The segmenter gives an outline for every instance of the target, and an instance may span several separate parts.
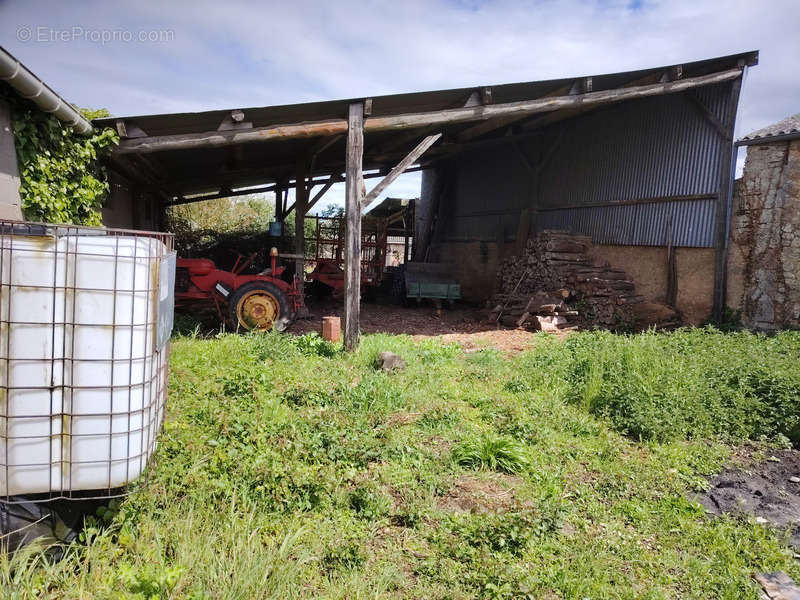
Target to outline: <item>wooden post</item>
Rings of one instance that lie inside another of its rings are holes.
[[[361,219],[363,174],[362,165],[364,139],[364,106],[362,102],[349,104],[346,162],[345,190],[346,194],[345,211],[346,222],[345,239],[345,299],[344,348],[349,351],[355,350],[359,342],[361,266],[360,262],[361,248]]]
[[[304,275],[305,237],[304,227],[306,210],[308,188],[306,186],[306,163],[305,159],[300,159],[296,164],[295,183],[295,254],[297,255],[295,267],[295,272],[299,279],[298,285],[301,298],[304,292]]]
[[[282,200],[283,192],[280,186],[280,183],[276,183],[275,192],[274,190],[275,198],[275,221],[283,223],[283,207]]]
[[[666,300],[666,304],[676,309],[677,307],[678,279],[675,248],[673,242],[672,217],[668,215],[667,222],[666,242],[667,244],[667,277]]]
[[[527,245],[530,231],[530,213],[528,207],[521,210],[516,236],[516,254],[519,256],[523,256]]]
[[[728,135],[720,138],[720,174],[719,193],[717,203],[715,241],[715,264],[712,318],[717,323],[721,322],[726,303],[727,275],[728,231],[733,192],[733,181],[735,172],[736,150],[733,140],[733,135],[742,81],[742,76],[731,82],[731,95],[729,99],[728,112],[725,119]]]

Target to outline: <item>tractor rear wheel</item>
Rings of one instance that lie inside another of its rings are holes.
[[[230,319],[235,329],[266,331],[272,330],[283,331],[287,328],[291,320],[289,299],[286,295],[276,284],[266,281],[253,281],[238,288],[232,295],[229,301],[229,312]]]

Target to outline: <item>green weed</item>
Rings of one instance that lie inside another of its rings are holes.
[[[522,471],[529,463],[525,446],[512,439],[490,434],[485,434],[479,437],[463,442],[453,449],[453,458],[457,464],[473,468],[484,469],[509,473],[516,473]]]
[[[427,598],[758,598],[751,572],[781,570],[800,579],[800,568],[781,533],[738,517],[711,518],[687,497],[723,467],[737,442],[758,439],[764,452],[799,440],[800,332],[767,336],[707,329],[620,336],[603,332],[577,333],[564,340],[537,334],[530,351],[511,357],[491,349],[470,353],[430,338],[419,342],[407,336],[366,335],[357,353],[334,351],[313,335],[298,339],[273,333],[204,337],[190,331],[173,339],[167,417],[149,479],[136,483],[134,493],[90,517],[80,539],[70,545],[33,545],[13,555],[0,552],[0,598],[50,599]],[[390,374],[376,372],[371,363],[381,350],[401,354],[407,369]]]
[[[335,344],[324,339],[318,333],[309,333],[304,335],[293,338],[293,342],[301,353],[307,356],[317,356],[331,358],[343,350],[341,344]]]

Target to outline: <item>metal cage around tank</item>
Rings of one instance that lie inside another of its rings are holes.
[[[107,228],[0,221],[0,502],[11,503],[68,499],[109,498],[126,494],[126,485],[145,473],[163,420],[167,391],[169,343],[173,315],[175,259],[172,234]]]

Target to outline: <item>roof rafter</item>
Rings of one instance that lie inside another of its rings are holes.
[[[596,91],[578,94],[505,103],[422,112],[369,117],[364,122],[364,131],[392,131],[463,122],[480,121],[498,118],[550,112],[579,105],[597,105],[638,98],[686,91],[695,87],[732,80],[741,77],[743,68],[738,67],[719,72],[681,80],[627,88]],[[285,124],[238,131],[220,131],[151,137],[122,140],[116,151],[120,153],[143,153],[202,147],[218,147],[283,139],[336,135],[347,133],[347,123],[346,119],[333,119],[316,122]]]

